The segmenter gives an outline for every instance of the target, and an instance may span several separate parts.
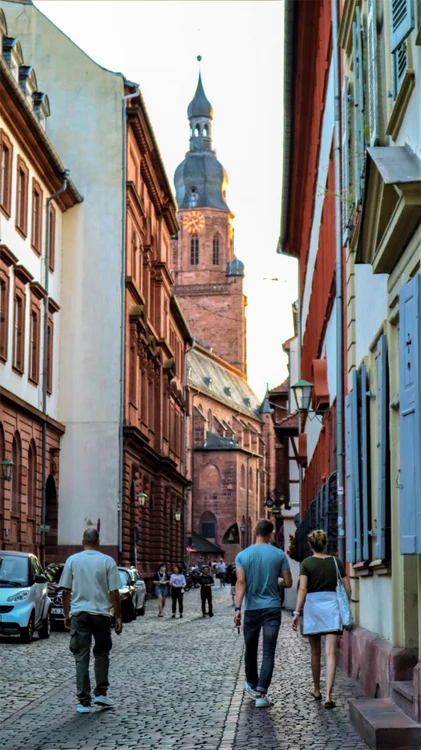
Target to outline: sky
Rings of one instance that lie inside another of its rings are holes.
[[[213,145],[230,178],[226,199],[235,217],[235,253],[246,265],[245,292],[248,298],[247,317],[248,380],[258,396],[263,397],[268,382],[272,388],[287,377],[286,356],[282,350],[282,343],[293,334],[291,306],[297,295],[297,261],[275,254],[280,227],[282,158],[283,16],[283,0],[105,0],[35,0],[35,5],[61,29],[95,61],[108,69],[121,72],[130,80],[139,82],[171,185],[175,170],[188,148],[189,132],[186,108],[193,97],[197,83],[198,69],[197,54],[202,56],[201,70],[205,91],[214,108]]]

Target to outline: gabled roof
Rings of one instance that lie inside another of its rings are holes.
[[[187,355],[188,365],[188,385],[192,388],[226,405],[235,411],[259,421],[258,409],[261,403],[247,382],[243,378],[228,362],[225,366],[223,361],[196,343]]]
[[[281,384],[273,388],[269,389],[268,393],[271,394],[281,393],[282,394],[288,394],[289,388],[289,378],[287,377]]]
[[[296,412],[287,415],[279,420],[277,420],[275,426],[278,428],[286,427],[284,428],[298,428],[299,424],[299,417],[298,412]]]

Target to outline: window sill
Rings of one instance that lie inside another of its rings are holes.
[[[404,116],[413,91],[415,87],[415,72],[412,68],[408,68],[402,81],[386,130],[386,135],[390,135],[395,142],[397,139]]]
[[[369,564],[369,568],[378,575],[391,575],[391,567],[390,562],[383,560],[374,560]]]
[[[7,354],[5,355],[0,353],[0,362],[3,362],[1,363],[6,364],[7,362]]]
[[[39,383],[39,381],[37,381],[34,379],[28,376],[28,382],[35,387],[38,387]]]
[[[8,208],[3,205],[0,205],[0,213],[6,217],[8,219],[10,219],[11,215],[10,210],[9,212]]]
[[[360,577],[371,577],[372,575],[372,570],[370,570],[370,564],[366,562],[359,562],[352,565],[354,573]]]
[[[12,368],[13,372],[14,372],[21,377],[23,376],[24,372],[24,370],[19,367],[15,365],[13,365]]]
[[[54,273],[55,269],[55,267],[53,267],[50,265],[49,264],[49,269],[50,273]]]
[[[41,256],[41,250],[37,248],[34,244],[31,243],[31,249],[39,256]]]
[[[27,231],[21,228],[20,226],[16,224],[15,227],[16,230],[21,237],[25,240],[27,239]]]

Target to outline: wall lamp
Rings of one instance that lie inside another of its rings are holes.
[[[12,481],[13,477],[13,470],[14,462],[11,460],[5,459],[1,461],[2,473],[2,477],[4,481]]]
[[[180,510],[176,510],[175,513],[175,518],[176,522],[179,522],[181,519],[182,515]]]
[[[141,507],[144,507],[146,503],[147,497],[148,497],[146,493],[143,492],[139,492],[141,493],[138,493],[137,498]]]
[[[314,384],[307,381],[302,378],[290,388],[294,394],[295,401],[298,409],[301,414],[306,414],[311,421],[316,416],[321,423],[320,415],[328,414],[332,410],[326,409],[315,411],[310,408],[312,393],[314,386]]]

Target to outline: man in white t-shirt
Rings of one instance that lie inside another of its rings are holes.
[[[217,576],[220,581],[220,587],[225,587],[226,564],[225,562],[222,557],[216,566],[217,574]]]
[[[103,707],[112,707],[113,701],[107,697],[109,662],[109,653],[112,647],[111,630],[111,607],[113,608],[116,620],[115,631],[118,636],[122,632],[121,605],[119,590],[121,583],[116,563],[113,559],[99,551],[99,534],[95,528],[88,528],[84,533],[82,542],[84,550],[68,558],[59,583],[63,588],[63,605],[65,617],[64,625],[70,632],[70,649],[75,656],[77,692],[79,703],[77,710],[80,714],[90,712],[91,690],[89,674],[90,651],[93,635],[95,642],[94,648],[96,685],[94,704]]]

